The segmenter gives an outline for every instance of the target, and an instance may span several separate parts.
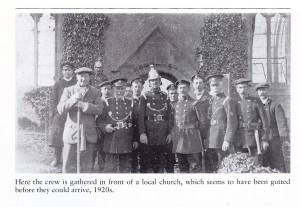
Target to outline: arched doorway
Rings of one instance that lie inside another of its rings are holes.
[[[178,80],[172,75],[164,72],[158,71],[161,76],[162,85],[161,88],[162,91],[167,92],[167,89],[166,88],[171,84],[176,82]],[[148,78],[148,73],[146,73],[141,76],[141,78],[146,81],[145,82],[143,92],[146,91],[150,90],[149,83],[147,80]]]

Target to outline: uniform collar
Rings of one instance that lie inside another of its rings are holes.
[[[151,90],[150,91],[156,94],[157,94],[161,91],[160,87],[156,88],[151,88]]]
[[[136,100],[140,100],[138,99],[142,96],[133,96],[132,98]]]
[[[268,98],[264,100],[260,99],[264,105],[266,105],[270,103],[271,101],[271,100],[268,96]]]

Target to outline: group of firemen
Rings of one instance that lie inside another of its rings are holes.
[[[232,82],[238,95],[237,99],[224,95],[223,74],[211,74],[206,77],[196,74],[189,80],[179,80],[167,87],[167,94],[161,90],[162,81],[161,77],[153,65],[149,66],[148,78],[146,82],[140,77],[135,77],[131,80],[121,77],[109,81],[103,73],[102,62],[97,60],[94,69],[83,67],[75,70],[71,63],[65,63],[61,65],[62,78],[54,84],[51,96],[51,124],[49,140],[49,145],[54,147],[54,159],[50,165],[57,168],[62,161],[62,173],[75,173],[80,168],[80,173],[174,173],[175,164],[180,173],[197,173],[206,172],[211,173],[217,171],[223,160],[229,153],[240,152],[247,153],[251,156],[261,155],[262,159],[257,164],[286,172],[287,171],[281,145],[289,145],[289,131],[285,114],[282,106],[271,99],[268,94],[269,86],[266,82],[255,85],[258,96],[251,96],[249,92],[251,80],[244,78],[239,79]],[[144,84],[149,84],[150,90],[142,93]],[[205,89],[205,85],[209,85],[209,91]],[[79,139],[82,146],[78,148]],[[190,91],[194,93],[193,98]]]

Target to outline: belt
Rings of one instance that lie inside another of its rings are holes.
[[[215,120],[211,120],[210,123],[210,125],[218,125],[225,124],[225,122],[223,121]]]
[[[154,115],[156,116],[146,117],[145,118],[146,120],[159,121],[165,121],[165,119],[166,117],[162,115]]]
[[[197,124],[193,123],[193,124],[182,125],[178,125],[176,126],[180,129],[179,130],[189,129],[193,129],[197,127]]]
[[[122,122],[116,122],[116,126],[113,127],[116,129],[120,129],[127,128],[125,129],[133,127],[133,124],[132,123]]]
[[[257,130],[261,129],[262,124],[260,123],[248,123],[240,122],[239,124],[239,128],[243,128],[253,130]]]

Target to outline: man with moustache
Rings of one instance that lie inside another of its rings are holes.
[[[243,152],[248,152],[252,156],[259,158],[258,154],[261,147],[263,151],[266,151],[269,145],[268,143],[269,139],[269,126],[265,110],[263,105],[260,99],[249,94],[249,84],[251,80],[244,78],[236,80],[232,83],[235,87],[238,94],[237,103],[237,111],[239,126],[236,135],[238,139],[236,139],[236,147]],[[261,159],[256,160],[256,164],[261,164]]]
[[[106,154],[105,164],[103,172],[106,173],[131,173],[131,156],[132,150],[138,147],[137,138],[133,136],[134,128],[136,127],[137,115],[136,106],[132,100],[125,98],[125,85],[127,81],[125,78],[119,78],[112,81],[111,84],[112,84],[114,97],[107,99],[104,106],[104,111],[102,115],[97,118],[97,126],[99,126],[104,134],[103,138],[104,142],[103,146],[103,150]]]
[[[81,139],[86,140],[86,150],[80,153],[81,172],[86,173],[90,173],[92,170],[92,164],[93,154],[98,135],[95,126],[95,116],[103,113],[103,103],[100,97],[100,91],[94,87],[90,85],[90,81],[93,70],[89,68],[83,67],[75,70],[77,80],[77,84],[73,86],[64,89],[60,102],[57,107],[58,112],[63,115],[67,113],[67,118],[64,129],[63,136],[64,145],[63,152],[63,173],[72,173],[76,168],[76,151],[81,149],[77,149],[77,142],[79,141],[78,132],[78,116],[79,108],[81,111],[81,121],[80,125],[81,131]]]
[[[284,158],[282,150],[282,145],[289,145],[289,129],[287,124],[287,120],[283,108],[280,103],[278,103],[269,97],[269,87],[270,87],[268,83],[259,83],[255,88],[261,101],[262,101],[267,116],[268,124],[270,127],[269,142],[269,146],[266,151],[263,155],[263,166],[271,167],[272,169],[276,169],[282,172],[287,172],[285,165]]]
[[[210,88],[210,95],[212,96],[209,102],[208,117],[210,125],[205,142],[205,146],[208,151],[213,151],[208,154],[217,154],[217,159],[208,159],[209,165],[208,172],[213,172],[217,170],[221,163],[224,157],[228,155],[229,149],[234,140],[236,130],[238,126],[238,122],[237,117],[236,108],[234,100],[224,94],[223,89],[223,84],[222,80],[224,76],[221,74],[214,74],[207,76],[206,81],[208,81]]]
[[[55,159],[49,164],[53,167],[57,167],[61,162],[61,158],[63,146],[63,139],[62,139],[64,127],[65,122],[67,117],[65,116],[60,115],[57,110],[57,106],[59,102],[62,95],[64,89],[68,87],[76,84],[76,79],[74,76],[74,65],[70,63],[62,63],[61,68],[62,78],[54,84],[51,91],[50,100],[50,135],[48,141],[49,146],[53,147],[54,149],[54,153]]]
[[[161,78],[157,71],[155,70],[153,65],[150,65],[150,70],[148,78],[149,84],[151,89],[141,96],[139,107],[139,120],[138,125],[139,129],[141,146],[140,151],[140,172],[143,173],[151,172],[151,170],[155,173],[163,173],[166,164],[165,159],[165,155],[167,144],[167,137],[169,137],[172,129],[172,121],[171,106],[167,98],[167,94],[161,91],[160,87],[162,83]]]

